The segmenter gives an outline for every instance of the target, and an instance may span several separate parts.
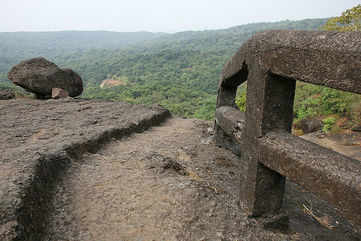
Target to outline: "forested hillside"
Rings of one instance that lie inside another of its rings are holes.
[[[213,119],[216,97],[216,93],[218,81],[223,65],[248,38],[256,32],[269,29],[319,30],[328,19],[310,19],[299,21],[284,21],[272,23],[258,23],[239,26],[221,30],[180,32],[175,34],[157,34],[145,33],[132,37],[132,40],[122,41],[115,37],[119,33],[103,32],[97,32],[96,38],[81,38],[76,45],[76,38],[69,42],[67,35],[62,36],[63,32],[58,32],[59,36],[51,43],[46,41],[42,44],[30,38],[17,48],[9,43],[7,45],[10,52],[3,52],[6,45],[1,44],[0,64],[1,68],[0,79],[6,79],[6,74],[13,63],[23,59],[41,55],[53,61],[62,67],[72,68],[80,74],[86,83],[86,87],[83,97],[119,100],[135,103],[150,104],[158,103],[171,110],[173,114],[185,117],[193,117],[205,119]],[[115,79],[120,80],[125,84],[111,88],[100,88],[100,83],[106,79]],[[11,61],[7,61],[5,56],[12,56]],[[54,49],[62,50],[54,53]],[[37,47],[29,47],[35,44]]]
[[[246,40],[256,32],[268,29],[297,29],[318,30],[327,20],[317,19],[318,20],[285,21],[274,23],[261,23],[244,25],[223,30],[183,32],[165,36],[154,41],[148,41],[141,45],[131,48],[126,51],[89,51],[81,56],[82,61],[74,60],[66,63],[80,71],[90,83],[84,94],[85,97],[124,100],[134,103],[140,103],[147,104],[158,103],[171,110],[174,114],[186,117],[193,117],[205,119],[213,119],[215,106],[217,86],[220,74],[224,64]],[[127,77],[130,83],[126,86],[120,86],[109,89],[100,89],[96,86],[100,80],[113,77],[120,78]]]

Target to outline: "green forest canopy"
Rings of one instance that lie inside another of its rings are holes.
[[[110,32],[91,32],[97,39],[90,44],[81,44],[88,32],[58,32],[56,38],[47,36],[46,33],[20,33],[15,39],[10,35],[0,33],[0,42],[3,38],[8,39],[0,47],[0,80],[6,81],[6,75],[11,66],[26,58],[44,56],[62,67],[72,68],[81,75],[87,86],[82,97],[132,102],[149,105],[156,103],[160,104],[169,109],[174,115],[191,118],[212,119],[214,115],[218,80],[224,64],[236,51],[242,44],[256,32],[271,29],[319,30],[326,23],[328,19],[309,19],[300,21],[284,21],[272,23],[259,23],[243,25],[221,30],[191,31],[172,34],[157,34],[145,33],[135,36],[130,33],[122,36],[122,42],[117,45],[118,35]],[[104,89],[100,88],[101,81],[108,78],[126,78],[128,84]],[[310,104],[295,102],[297,118],[305,118],[314,114],[309,108]],[[313,88],[301,86],[302,91],[297,95],[303,98],[308,95],[303,91],[315,93]],[[9,88],[9,84],[2,83],[3,88]],[[337,111],[344,112],[341,106]]]

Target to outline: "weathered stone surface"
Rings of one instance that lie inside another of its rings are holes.
[[[233,136],[236,138],[240,141],[242,141],[240,137],[243,130],[245,126],[245,113],[238,110],[234,108],[227,106],[222,106],[222,107],[216,109],[215,119],[217,124],[222,127],[222,128],[229,136]]]
[[[246,213],[239,209],[239,185],[244,183],[249,163],[208,141],[210,137],[207,130],[210,124],[200,120],[174,118],[143,133],[137,133],[164,120],[170,114],[165,110],[156,106],[149,108],[122,103],[111,102],[89,101],[68,98],[57,100],[8,100],[0,103],[0,183],[0,241],[21,240],[31,241],[52,240],[62,241],[99,240],[115,241],[124,240],[240,240],[244,241],[265,240],[276,241],[293,240],[312,241],[319,240],[340,241],[355,241],[359,238],[351,229],[348,222],[335,214],[334,209],[290,181],[286,184],[284,212],[289,214],[289,229],[280,234],[280,227],[266,227],[274,230],[264,230],[270,220],[248,218]],[[324,228],[307,216],[298,205],[311,202],[313,208],[339,222],[338,227],[332,230]],[[236,110],[226,109],[222,113],[240,114]],[[236,130],[241,125],[235,121]]]
[[[352,220],[358,221],[359,216],[353,214],[358,211],[361,200],[361,194],[358,186],[361,182],[361,163],[347,157],[291,135],[273,133],[269,133],[266,137],[258,140],[257,149],[263,163],[270,168],[267,170],[274,170],[293,181],[299,183],[307,189],[316,193],[333,204],[347,216]],[[244,115],[239,111],[231,107],[224,106],[216,109],[216,123],[222,130],[227,137],[221,135],[216,138],[218,144],[234,152],[239,155],[242,154],[234,151],[237,145],[241,152],[245,140],[238,137],[244,130]],[[270,198],[268,194],[263,193],[266,198]],[[237,127],[242,123],[240,128]],[[247,189],[244,186],[243,190]],[[230,140],[225,138],[232,138]]]
[[[313,31],[291,31],[285,30],[279,31],[273,30],[256,34],[240,48],[240,49],[228,62],[224,68],[220,84],[225,85],[233,76],[242,75],[249,65],[258,65],[260,71],[267,72],[282,76],[286,76],[293,79],[347,91],[361,94],[361,35],[357,32],[349,32],[345,33],[335,32]]]
[[[361,204],[361,164],[357,161],[327,150],[306,142],[290,135],[293,117],[293,105],[296,80],[322,85],[341,90],[357,93],[361,93],[361,33],[316,32],[302,31],[267,31],[256,35],[246,42],[224,67],[218,90],[217,111],[226,106],[233,107],[237,86],[247,80],[247,106],[245,126],[242,133],[242,144],[239,149],[242,158],[249,163],[247,178],[242,187],[241,198],[245,210],[251,215],[257,216],[277,212],[281,207],[285,184],[285,177],[288,177],[335,205],[354,224],[356,229],[361,230],[360,208]],[[229,124],[218,122],[216,126],[216,140],[223,141],[225,146],[231,146],[233,150],[238,150],[229,143],[232,139],[225,138],[229,129]],[[223,112],[223,120],[232,120],[231,113]],[[233,139],[234,145],[240,144]],[[221,113],[216,112],[216,116]]]
[[[308,190],[318,194],[320,197],[334,205],[353,223],[359,225],[361,222],[361,215],[359,215],[361,202],[361,162],[357,160],[350,158],[287,133],[282,133],[270,132],[264,137],[258,139],[258,148],[262,163],[270,168],[287,177],[291,180],[301,185]]]
[[[55,207],[54,216],[49,223],[49,235],[42,240],[70,241],[89,240],[104,240],[108,241],[131,240],[178,240],[187,241],[200,240],[283,241],[287,240],[312,241],[320,240],[337,241],[357,241],[343,219],[330,212],[331,208],[326,204],[309,195],[305,190],[300,190],[291,182],[287,183],[284,209],[281,212],[289,215],[255,220],[239,209],[239,184],[243,182],[248,163],[222,148],[217,148],[213,142],[205,144],[205,140],[210,138],[207,128],[211,123],[199,120],[173,118],[168,120],[160,126],[154,127],[144,133],[136,134],[122,140],[109,143],[97,153],[86,155],[77,162],[58,185],[54,199]],[[299,206],[312,201],[312,208],[340,223],[334,230],[325,229],[306,215]]]
[[[52,98],[54,99],[65,98],[69,96],[69,93],[63,89],[59,88],[53,88],[52,91]]]
[[[312,118],[310,119],[303,119],[295,124],[295,126],[297,129],[301,129],[304,134],[305,134],[317,131],[321,129],[322,127],[322,121],[321,121],[317,119]]]
[[[42,57],[38,57],[40,58],[35,58],[24,61],[13,67],[8,74],[8,78],[15,84],[20,86],[29,91],[35,94],[40,98],[50,98],[52,93],[52,88],[61,88],[67,91],[72,98],[81,94],[83,90],[83,86],[82,81],[79,75],[70,69],[60,69],[58,66]]]
[[[241,155],[241,150],[240,145],[244,144],[242,140],[242,134],[244,130],[245,124],[245,113],[242,112],[232,107],[227,106],[223,106],[216,109],[215,119],[216,123],[216,132],[217,134],[215,139],[217,145],[225,148],[230,150],[237,155]]]
[[[15,98],[15,95],[13,91],[9,90],[0,90],[0,100],[4,100],[13,99]]]
[[[28,99],[23,99],[4,101],[0,102],[0,153],[0,240],[7,240],[16,233],[17,240],[41,240],[51,209],[52,192],[56,184],[76,158],[86,152],[96,152],[104,144],[115,138],[120,138],[146,129],[153,125],[160,123],[170,115],[168,111],[160,107],[156,106],[149,108],[139,105],[132,105],[125,103],[78,100],[68,98],[66,99],[41,101]]]

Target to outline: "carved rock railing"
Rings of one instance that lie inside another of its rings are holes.
[[[295,182],[332,204],[360,231],[361,227],[361,162],[350,158],[297,137],[290,134],[293,117],[293,105],[296,80],[361,94],[361,33],[352,32],[348,33],[296,31],[268,31],[257,34],[242,46],[224,67],[218,90],[216,117],[216,140],[218,144],[232,150],[248,162],[248,168],[246,182],[242,184],[241,200],[248,214],[252,216],[260,216],[264,214],[278,212],[282,204],[286,177]],[[237,110],[234,102],[238,86],[247,80],[247,93],[246,114]]]

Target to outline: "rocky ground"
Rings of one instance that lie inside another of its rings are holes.
[[[241,210],[239,200],[240,185],[248,165],[229,151],[214,145],[211,131],[212,123],[196,120],[170,118],[163,122],[167,117],[167,112],[159,107],[149,108],[121,103],[65,99],[54,101],[14,100],[0,102],[0,118],[1,132],[0,187],[0,240],[118,240],[282,240],[361,240],[360,235],[353,232],[347,221],[338,216],[336,211],[324,202],[292,183],[288,182],[282,215],[275,218],[249,218]]]
[[[157,107],[149,108],[122,103],[69,99],[44,101],[30,99],[0,100],[0,228],[0,240],[41,240],[48,223],[47,217],[51,210],[51,201],[53,197],[53,191],[65,170],[71,166],[73,161],[86,152],[95,152],[101,148],[104,143],[108,142],[113,138],[120,138],[135,132],[141,132],[151,126],[159,123],[169,116],[169,112],[163,108]]]

